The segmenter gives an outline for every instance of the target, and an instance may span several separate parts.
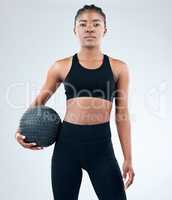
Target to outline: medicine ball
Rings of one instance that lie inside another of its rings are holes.
[[[35,141],[37,145],[43,147],[47,147],[51,145],[56,141],[58,140],[59,135],[62,122],[61,121],[60,117],[56,111],[48,106],[41,105],[39,106],[31,107],[25,111],[20,120],[19,127],[20,130],[22,134],[26,136],[26,137],[25,141],[30,143]]]

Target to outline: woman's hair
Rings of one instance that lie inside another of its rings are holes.
[[[79,15],[83,13],[84,11],[91,10],[95,11],[101,15],[104,19],[104,23],[106,28],[106,15],[105,14],[100,7],[98,7],[93,4],[89,5],[85,5],[77,11],[76,16],[75,14],[74,25],[75,27],[76,21]]]

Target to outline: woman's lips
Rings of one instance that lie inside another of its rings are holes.
[[[92,36],[87,36],[83,38],[93,39],[97,37]]]

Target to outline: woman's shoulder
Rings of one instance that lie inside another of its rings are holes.
[[[65,66],[69,63],[70,63],[73,56],[73,55],[64,57],[56,59],[55,60],[55,64],[58,66]]]
[[[61,58],[55,59],[53,66],[55,72],[56,70],[56,73],[58,73],[62,81],[64,79],[65,75],[70,69],[70,68],[72,61],[73,55],[69,56],[68,56]]]
[[[118,68],[118,65],[120,69],[121,68],[127,67],[127,62],[119,58],[111,57],[113,56],[108,56],[110,61],[111,62],[113,66],[117,66]]]
[[[119,58],[111,57],[113,56],[107,56],[109,57],[109,61],[113,72],[118,80],[120,73],[125,70],[125,71],[129,69],[128,68],[127,62]]]

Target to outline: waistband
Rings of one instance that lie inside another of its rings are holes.
[[[93,141],[110,139],[111,137],[110,121],[105,122],[101,123],[93,124],[77,124],[72,122],[64,121],[63,119],[62,124],[60,136],[60,139],[64,141],[74,141],[72,142],[79,141]]]
[[[62,124],[70,126],[81,127],[98,127],[102,126],[100,127],[105,126],[109,126],[110,125],[110,121],[102,122],[103,123],[91,124],[79,124],[67,121],[63,120],[62,123]]]

